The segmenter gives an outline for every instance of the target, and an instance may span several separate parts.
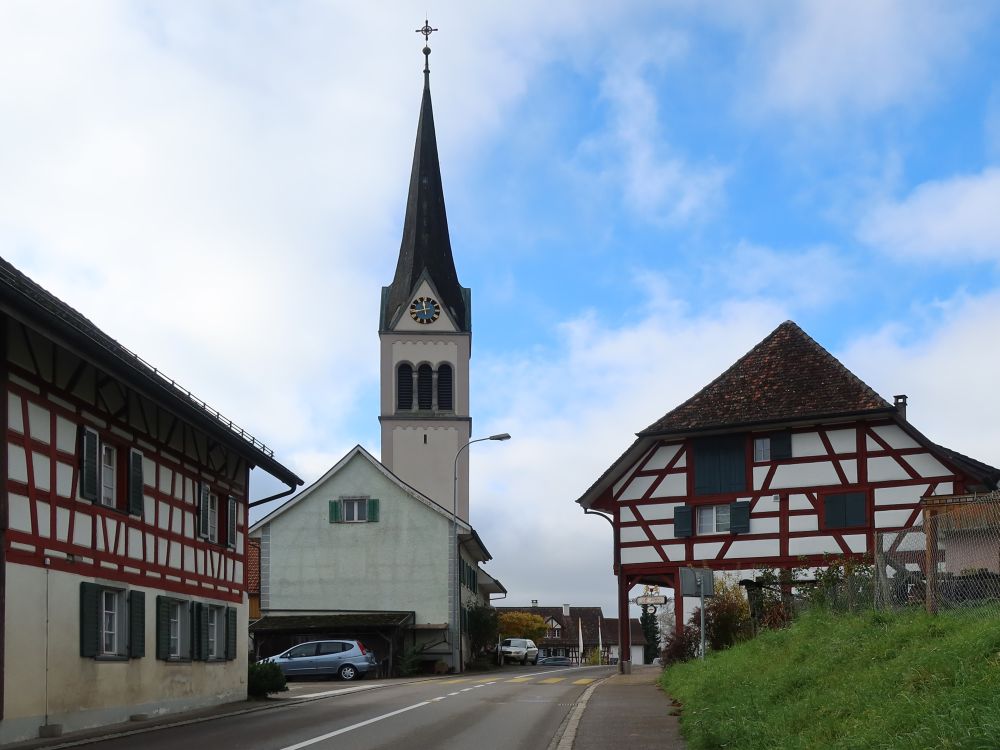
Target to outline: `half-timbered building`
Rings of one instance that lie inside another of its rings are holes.
[[[887,402],[792,322],[786,321],[708,386],[649,426],[577,502],[586,508],[610,515],[614,525],[614,568],[619,580],[619,609],[624,622],[631,586],[641,583],[675,587],[676,602],[682,601],[678,569],[694,564],[720,570],[822,566],[832,558],[862,559],[871,552],[875,532],[911,527],[921,515],[921,498],[997,487],[1000,471],[931,442],[907,420],[905,395]],[[682,626],[683,607],[675,607],[678,629]]]
[[[0,259],[0,333],[4,388],[5,476],[0,489],[0,743],[246,698],[247,618],[244,569],[250,470],[259,467],[293,489],[302,481],[276,460],[269,449],[97,328],[89,320]]]

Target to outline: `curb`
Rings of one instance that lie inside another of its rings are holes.
[[[578,726],[588,703],[592,695],[599,686],[611,679],[615,675],[611,675],[591,684],[574,704],[563,723],[548,746],[547,750],[571,750],[575,741]]]

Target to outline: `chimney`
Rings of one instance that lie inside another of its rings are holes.
[[[531,606],[533,607],[537,607],[538,605],[538,601],[537,599],[533,599],[532,601],[531,599]]]
[[[906,420],[907,401],[907,395],[903,394],[894,396],[894,405],[899,416],[904,420]]]
[[[567,618],[570,614],[570,604],[563,604],[562,607],[563,616],[567,616]]]

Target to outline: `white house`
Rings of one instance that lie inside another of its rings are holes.
[[[463,609],[475,603],[488,603],[490,593],[504,593],[503,587],[478,567],[492,558],[473,529],[459,518],[460,581],[449,576],[449,551],[452,541],[452,512],[409,486],[358,445],[313,484],[250,528],[251,537],[260,540],[261,619],[251,625],[258,654],[267,656],[303,640],[339,637],[359,637],[375,653],[384,670],[394,665],[402,649],[420,649],[422,661],[450,660],[452,652],[449,623],[450,602],[458,585]],[[463,652],[470,653],[467,636]]]

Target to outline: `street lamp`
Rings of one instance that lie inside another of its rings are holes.
[[[457,450],[454,461],[453,483],[452,534],[453,567],[454,595],[454,605],[452,609],[453,633],[457,634],[452,650],[452,656],[455,674],[462,672],[463,647],[460,615],[461,601],[461,585],[459,561],[460,555],[458,544],[457,509],[458,477],[458,460],[462,453],[472,444],[484,441],[506,441],[512,437],[507,433],[499,433],[487,437],[470,440]]]

